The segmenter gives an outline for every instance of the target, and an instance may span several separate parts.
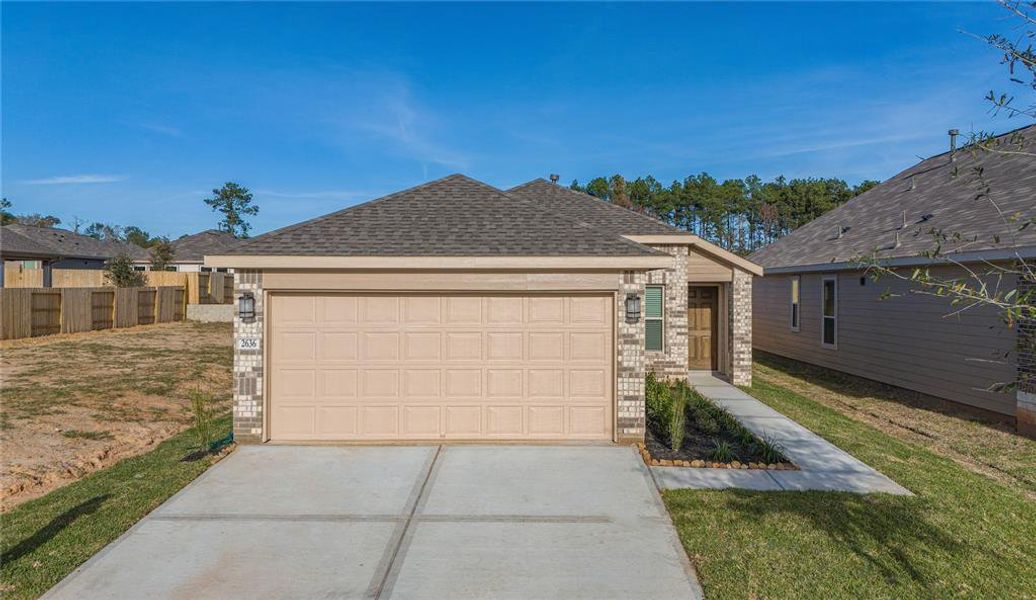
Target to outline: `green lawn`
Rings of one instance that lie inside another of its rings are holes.
[[[125,460],[39,498],[22,504],[0,517],[2,532],[0,566],[0,594],[4,599],[36,598],[209,467],[214,461],[210,458],[189,462],[180,460],[196,448],[195,430],[189,429],[163,442],[152,451]],[[229,416],[217,420],[217,432],[229,432]]]
[[[757,371],[751,394],[909,488],[917,497],[816,492],[670,491],[663,494],[689,556],[696,565],[707,598],[1036,598],[1036,503],[1026,498],[1024,489],[992,480],[916,443],[901,440],[773,383]]]

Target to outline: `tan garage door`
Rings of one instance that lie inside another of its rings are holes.
[[[478,439],[611,439],[613,424],[613,297],[608,295],[479,295],[273,294],[270,310],[270,438],[277,441],[308,440]]]

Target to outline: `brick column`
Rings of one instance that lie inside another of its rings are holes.
[[[728,329],[729,341],[728,346],[730,353],[731,381],[734,385],[743,386],[751,386],[752,379],[752,275],[738,269],[734,269],[733,278],[728,296],[728,313],[730,320]]]
[[[262,272],[257,270],[236,270],[234,275],[235,287],[235,302],[244,292],[251,292],[255,298],[256,315],[253,322],[244,323],[235,309],[234,320],[234,358],[233,431],[235,441],[239,443],[262,443],[263,429],[263,348],[264,308],[263,303]],[[239,340],[244,338],[257,339],[259,343],[256,349],[239,350]]]
[[[617,396],[616,400],[617,414],[617,439],[623,443],[643,442],[645,433],[645,380],[644,357],[645,333],[643,315],[636,323],[627,323],[625,313],[625,300],[628,293],[637,293],[643,301],[645,276],[643,272],[626,271],[621,274],[616,314],[617,318]]]
[[[1017,376],[1016,407],[1017,429],[1019,433],[1036,438],[1036,318],[1021,318],[1017,325]],[[1019,298],[1028,297],[1030,303],[1036,299],[1036,282],[1020,276],[1018,286]]]

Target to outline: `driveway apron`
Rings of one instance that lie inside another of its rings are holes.
[[[244,446],[219,463],[52,589],[47,598],[585,598],[701,598],[701,591],[643,462],[629,448],[610,446],[388,446],[384,447]]]

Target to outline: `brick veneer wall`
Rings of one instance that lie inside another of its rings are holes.
[[[646,284],[664,285],[664,331],[663,350],[659,352],[649,351],[645,353],[646,371],[653,371],[661,377],[686,379],[688,374],[688,318],[687,314],[688,292],[688,246],[654,246],[655,249],[671,254],[674,258],[672,268],[648,271]]]
[[[643,298],[645,279],[644,272],[626,271],[621,274],[616,310],[617,320],[617,417],[617,437],[620,442],[636,442],[643,441],[645,433],[645,331],[643,318],[631,323],[626,321],[625,301],[627,294],[634,293]]]
[[[244,323],[235,310],[234,316],[234,362],[233,427],[234,439],[239,443],[257,443],[262,441],[263,405],[263,334],[264,314],[262,280],[262,272],[255,270],[237,270],[234,275],[235,287],[235,299],[246,292],[252,292],[256,301],[256,316],[254,322]],[[255,338],[259,340],[259,348],[244,350],[238,349],[238,340],[242,338]]]
[[[730,375],[731,383],[735,385],[751,385],[752,379],[752,287],[753,275],[736,269],[733,272],[733,280],[730,286],[728,295],[728,313],[730,320],[728,331],[728,346],[730,353]]]
[[[1016,408],[1017,430],[1026,435],[1036,438],[1036,318],[1021,318],[1017,325],[1017,373]],[[1018,286],[1019,298],[1029,297],[1029,303],[1036,299],[1036,281],[1020,276]]]

